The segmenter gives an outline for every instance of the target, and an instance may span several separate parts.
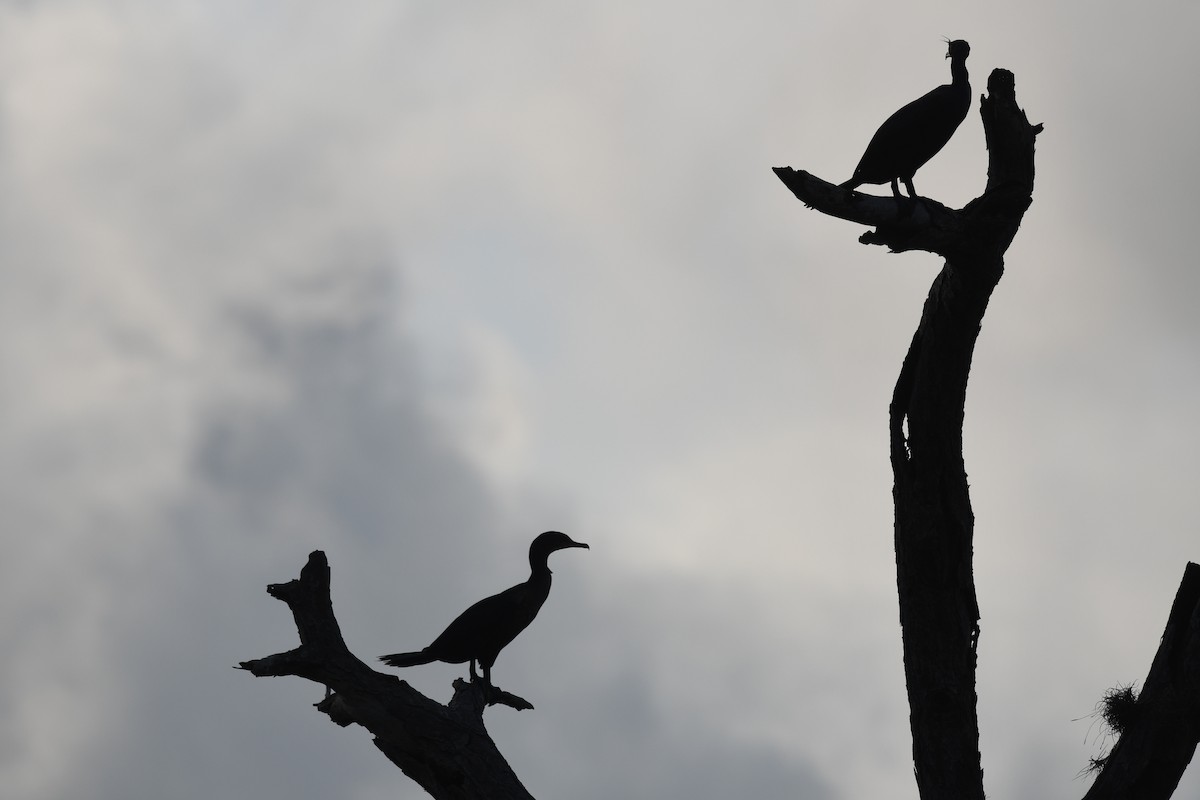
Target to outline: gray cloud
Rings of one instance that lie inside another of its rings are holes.
[[[967,411],[968,462],[977,506],[985,769],[994,795],[1080,796],[1074,773],[1092,751],[1078,722],[1107,685],[1144,675],[1183,562],[1194,554],[1195,345],[1185,176],[1195,169],[1187,108],[1196,57],[1170,3],[1111,16],[1017,4],[1000,20],[930,2],[878,13],[781,5],[611,7],[473,9],[456,15],[405,5],[137,5],[55,2],[0,7],[0,511],[11,549],[0,569],[0,779],[15,798],[288,795],[419,796],[358,732],[335,729],[310,709],[319,687],[249,678],[229,665],[293,645],[292,621],[262,587],[294,576],[311,548],[327,549],[334,568],[334,601],[351,646],[363,656],[422,643],[468,603],[523,577],[527,538],[543,528],[563,527],[595,548],[556,562],[556,589],[541,618],[497,664],[497,680],[535,700],[536,712],[488,716],[501,747],[540,796],[714,796],[735,789],[818,797],[912,794],[892,581],[884,417],[889,390],[936,263],[857,247],[854,228],[802,210],[773,179],[768,167],[786,163],[843,178],[879,116],[944,74],[938,35],[970,38],[976,91],[994,64],[1013,68],[1030,117],[1043,122],[1037,195],[985,324]],[[923,175],[921,188],[948,202],[966,201],[981,187],[986,160],[976,118]],[[405,676],[441,699],[458,668],[426,666]],[[1161,59],[1111,41],[1159,41]]]

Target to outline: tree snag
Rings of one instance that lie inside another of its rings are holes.
[[[326,697],[315,706],[341,727],[357,722],[373,734],[375,746],[433,797],[442,800],[533,800],[488,735],[481,718],[485,706],[498,703],[518,708],[533,708],[526,700],[498,690],[488,694],[482,684],[455,681],[453,698],[445,707],[421,694],[396,676],[375,671],[348,651],[332,608],[330,593],[330,569],[324,552],[313,551],[297,580],[268,586],[268,594],[286,603],[293,612],[301,643],[297,649],[238,664],[256,676],[299,676],[326,686]]]
[[[1016,102],[1013,75],[997,68],[988,79],[989,95],[981,98],[981,113],[989,155],[988,178],[984,193],[958,211],[926,198],[911,200],[861,195],[791,168],[775,168],[776,174],[803,203],[826,214],[876,227],[859,238],[863,243],[887,245],[892,251],[922,250],[944,256],[945,265],[934,281],[897,381],[890,407],[890,453],[894,476],[895,540],[900,616],[916,778],[922,800],[981,800],[984,796],[980,756],[975,675],[980,616],[973,579],[973,516],[962,453],[962,434],[967,384],[973,349],[989,299],[1003,272],[1003,257],[1032,201],[1035,139],[1043,126],[1030,124]],[[1159,649],[1125,731],[1106,760],[1085,800],[1166,800],[1172,794],[1200,739],[1200,567],[1189,563]]]
[[[895,541],[900,617],[916,779],[922,800],[983,800],[975,683],[979,614],[973,578],[973,518],[962,452],[962,434],[967,384],[973,350],[989,299],[1003,272],[1003,256],[1032,200],[1035,138],[1042,126],[1031,125],[1016,102],[1013,75],[996,69],[988,80],[989,95],[981,99],[981,113],[989,154],[988,180],[983,194],[958,211],[924,198],[909,200],[863,196],[803,173],[780,167],[774,171],[799,199],[823,213],[876,227],[859,241],[885,245],[893,251],[922,250],[943,256],[946,263],[930,289],[919,324],[903,363],[890,406],[890,452],[894,477]]]
[[[1126,714],[1126,723],[1116,744],[1103,761],[1103,765],[1084,800],[1123,800],[1128,797],[1143,800],[1165,800],[1173,794],[1200,741],[1200,564],[1188,563],[1170,612],[1160,644],[1140,693]]]

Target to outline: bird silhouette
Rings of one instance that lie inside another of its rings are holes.
[[[502,649],[506,646],[533,621],[547,598],[551,587],[551,571],[548,566],[548,557],[552,552],[567,548],[591,548],[586,544],[574,541],[563,532],[551,531],[538,535],[530,545],[529,558],[531,573],[529,579],[500,593],[478,601],[457,617],[430,645],[419,651],[380,656],[380,660],[392,667],[407,667],[439,661],[450,663],[469,663],[471,681],[477,681],[475,662],[479,663],[485,685],[491,686],[491,669]]]
[[[965,40],[955,40],[948,43],[947,58],[951,59],[952,82],[938,87],[901,108],[889,117],[873,136],[851,178],[840,186],[853,190],[863,183],[880,184],[890,181],[894,197],[901,198],[897,180],[903,181],[911,197],[916,197],[913,181],[914,173],[942,149],[966,116],[970,106],[971,94],[966,63],[971,48]]]

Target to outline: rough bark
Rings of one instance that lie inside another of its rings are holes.
[[[442,800],[533,800],[492,741],[483,724],[482,713],[486,705],[499,703],[519,708],[531,708],[527,701],[499,690],[487,693],[482,685],[457,680],[452,701],[444,706],[426,697],[395,676],[373,670],[347,650],[333,611],[330,595],[330,569],[323,551],[312,552],[298,579],[268,586],[268,594],[286,603],[293,612],[301,644],[293,650],[242,663],[238,666],[257,676],[299,676],[326,686],[326,696],[316,707],[339,725],[359,724],[374,734],[374,745],[433,797]]]
[[[916,779],[922,800],[981,800],[984,796],[980,758],[975,683],[979,612],[973,580],[973,517],[962,453],[962,435],[967,383],[974,346],[988,301],[1003,272],[1003,258],[1032,199],[1034,139],[1042,127],[1031,125],[1016,102],[1012,73],[995,70],[980,108],[989,152],[988,180],[983,194],[958,211],[928,199],[900,200],[853,193],[803,172],[782,168],[775,171],[800,200],[824,213],[876,227],[859,241],[888,246],[892,251],[923,250],[943,256],[946,263],[932,285],[893,394],[890,410],[890,451],[894,476],[895,540],[900,616]]]
[[[1161,642],[1127,725],[1083,800],[1165,800],[1173,794],[1200,741],[1200,565],[1188,563],[1168,618]]]

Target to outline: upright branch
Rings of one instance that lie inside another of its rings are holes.
[[[982,99],[981,112],[990,155],[989,178],[984,193],[954,215],[957,224],[941,228],[938,252],[947,260],[933,284],[897,382],[890,407],[890,450],[894,477],[895,541],[901,625],[918,788],[924,800],[983,798],[975,685],[979,611],[973,578],[973,516],[961,446],[967,384],[975,343],[989,299],[1003,272],[1003,256],[1032,200],[1035,129],[1017,105],[1011,73],[995,70],[989,80],[989,96]]]
[[[268,586],[268,594],[286,603],[293,613],[300,640],[299,648],[239,664],[256,676],[299,676],[326,686],[326,697],[315,706],[340,726],[358,724],[373,733],[375,746],[433,797],[442,800],[533,800],[491,740],[483,724],[482,713],[487,704],[500,703],[519,708],[531,708],[525,700],[478,683],[456,682],[454,697],[446,707],[424,696],[398,677],[373,670],[347,650],[330,599],[330,567],[323,551],[313,551],[297,580]]]
[[[1031,125],[1016,102],[1012,73],[995,69],[980,107],[989,151],[988,181],[984,193],[959,211],[924,198],[882,198],[859,194],[799,171],[778,167],[775,172],[802,202],[824,213],[876,227],[859,241],[887,246],[893,251],[922,250],[943,256],[946,264],[931,286],[918,327],[903,363],[890,406],[890,451],[894,476],[895,540],[900,615],[916,777],[922,800],[983,800],[975,683],[979,611],[973,579],[973,518],[962,452],[962,433],[967,383],[975,341],[990,297],[1003,272],[1003,256],[1032,200],[1034,141],[1042,126]]]

